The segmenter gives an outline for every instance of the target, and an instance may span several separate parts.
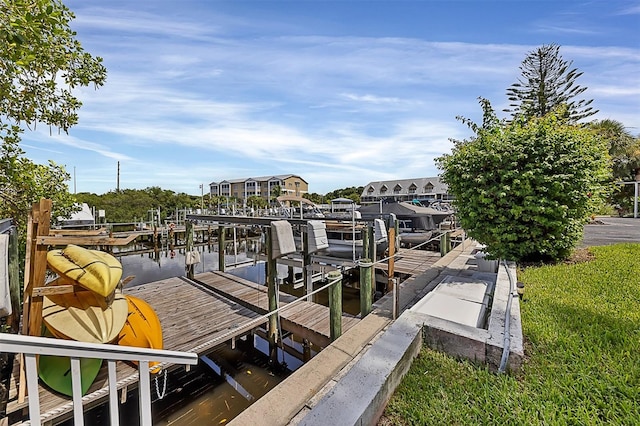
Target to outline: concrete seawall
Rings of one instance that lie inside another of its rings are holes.
[[[376,423],[397,386],[424,344],[455,356],[489,364],[490,368],[497,369],[502,355],[503,332],[500,328],[504,323],[505,308],[510,292],[506,269],[502,266],[496,275],[479,272],[475,261],[476,243],[468,240],[443,257],[427,272],[404,282],[400,286],[399,308],[402,313],[396,321],[392,320],[392,293],[376,302],[374,311],[267,394],[233,420],[232,425],[253,425],[258,424],[281,425],[368,425]],[[453,276],[495,281],[495,289],[486,328],[477,328],[429,315],[419,310],[408,310],[429,295],[445,278]],[[508,367],[518,369],[522,359],[522,335],[517,297],[514,298],[511,313],[511,350]]]

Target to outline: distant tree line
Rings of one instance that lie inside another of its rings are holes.
[[[334,190],[324,195],[316,193],[308,193],[303,195],[303,197],[308,199],[313,202],[317,204],[329,204],[333,199],[340,198],[345,198],[350,199],[359,204],[361,195],[364,189],[363,185],[357,187],[353,186],[348,188],[338,189]]]

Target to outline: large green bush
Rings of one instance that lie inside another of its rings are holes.
[[[551,261],[567,257],[581,238],[585,220],[600,204],[609,191],[610,163],[606,144],[591,131],[581,126],[568,124],[565,111],[559,110],[541,117],[521,118],[508,122],[498,120],[488,101],[482,99],[485,120],[481,126],[465,121],[477,133],[471,140],[457,141],[451,153],[437,159],[439,167],[443,170],[442,178],[449,186],[450,193],[454,195],[458,218],[469,236],[486,245],[489,256],[519,261]]]

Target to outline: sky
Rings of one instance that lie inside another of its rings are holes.
[[[452,139],[465,139],[473,134],[456,116],[481,122],[480,96],[489,100],[500,117],[508,117],[506,89],[517,81],[525,55],[544,44],[558,43],[562,57],[584,73],[576,82],[588,88],[583,94],[600,113],[590,118],[619,120],[634,135],[640,134],[640,1],[508,0],[495,1],[429,0],[416,1],[316,0],[281,1],[217,0],[132,0],[128,1],[68,0],[64,2],[77,15],[71,25],[86,51],[103,58],[108,74],[106,84],[99,89],[83,88],[74,92],[83,102],[78,123],[65,135],[41,126],[35,131],[26,131],[21,145],[32,162],[64,164],[71,176],[70,191],[102,194],[116,189],[119,176],[120,189],[142,189],[153,186],[194,195],[208,192],[208,184],[222,180],[288,174],[299,175],[309,183],[309,191],[324,194],[339,188],[362,186],[374,181],[438,176],[435,158],[452,151]]]

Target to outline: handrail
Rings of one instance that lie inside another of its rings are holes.
[[[141,425],[152,426],[151,407],[150,370],[149,361],[188,365],[195,365],[198,361],[198,355],[194,353],[103,344],[88,343],[41,337],[0,333],[0,345],[4,352],[24,354],[27,371],[27,386],[29,397],[29,416],[31,425],[40,425],[41,423],[37,366],[36,355],[70,356],[71,364],[73,400],[74,425],[84,425],[80,367],[80,358],[95,358],[108,360],[108,375],[110,418],[111,425],[115,426],[119,425],[117,389],[116,361],[137,361],[139,365],[138,369],[140,383],[138,387],[140,399],[139,405]]]

